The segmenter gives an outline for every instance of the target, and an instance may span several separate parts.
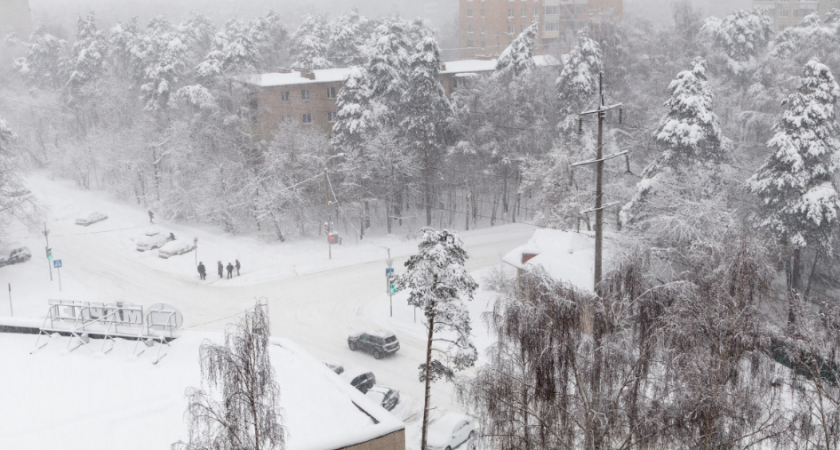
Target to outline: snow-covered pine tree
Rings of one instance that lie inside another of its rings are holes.
[[[141,44],[143,48],[142,70],[143,76],[142,83],[140,87],[147,111],[162,112],[168,108],[170,98],[177,90],[186,66],[186,59],[188,55],[188,49],[177,29],[170,24],[162,15],[150,20],[147,27],[148,32],[144,37]]]
[[[293,59],[292,68],[299,70],[313,70],[329,68],[333,66],[328,57],[329,25],[325,17],[319,14],[307,14],[300,26],[290,38],[289,48]]]
[[[534,20],[534,23],[527,28],[515,39],[511,43],[501,54],[498,59],[494,75],[501,76],[512,72],[513,76],[520,76],[530,71],[533,67],[533,49],[535,48],[537,35],[539,28],[538,22]]]
[[[787,28],[777,36],[772,51],[772,55],[779,58],[793,60],[800,66],[806,63],[811,57],[816,57],[830,67],[832,63],[840,63],[840,55],[837,55],[837,47],[840,43],[840,25],[828,22],[823,23],[820,19],[818,14],[810,14],[804,18],[800,25]],[[826,20],[832,20],[831,15]],[[839,16],[840,10],[836,10]]]
[[[433,183],[437,177],[446,145],[445,134],[448,120],[452,113],[452,109],[439,78],[440,62],[440,50],[434,37],[427,37],[417,45],[415,54],[411,56],[410,75],[407,89],[404,94],[401,126],[409,148],[418,155],[422,155],[424,194],[424,204],[426,211],[426,225],[430,226],[432,221]]]
[[[468,255],[459,236],[447,230],[438,231],[424,227],[418,254],[412,255],[405,264],[407,272],[397,278],[400,289],[410,289],[408,304],[420,308],[423,312],[428,333],[426,357],[425,363],[420,365],[420,381],[425,383],[425,393],[421,448],[426,448],[428,419],[430,408],[430,383],[441,378],[452,379],[455,372],[472,366],[477,358],[477,351],[471,340],[471,328],[469,312],[463,300],[472,300],[478,285],[468,273],[464,266]],[[434,346],[436,342],[445,343],[444,348]],[[443,338],[436,337],[442,332],[450,334]]]
[[[391,19],[380,25],[376,31],[367,70],[371,94],[382,107],[377,109],[377,115],[383,123],[391,124],[400,113],[402,98],[406,88],[410,71],[409,42],[405,23],[396,19]]]
[[[328,44],[328,52],[330,56],[336,64],[345,67],[367,64],[366,44],[365,40],[366,36],[365,28],[370,26],[369,20],[365,17],[360,15],[357,9],[355,8],[348,13],[336,19],[331,25],[332,32],[331,32]]]
[[[757,57],[765,51],[773,35],[771,20],[765,11],[759,8],[751,10],[738,10],[723,19],[712,17],[705,20],[702,31],[712,38],[714,46],[725,54],[727,61],[727,68],[736,78],[745,79],[755,69]]]
[[[701,58],[695,58],[691,69],[680,72],[669,87],[670,97],[665,104],[668,110],[653,135],[654,140],[662,150],[662,154],[645,168],[633,199],[622,210],[622,222],[642,231],[644,238],[654,240],[662,250],[683,248],[687,251],[674,253],[679,258],[690,256],[694,248],[717,244],[708,236],[714,236],[731,223],[732,218],[723,198],[726,185],[726,167],[721,164],[727,160],[731,144],[723,135],[714,112],[714,95],[707,83],[705,61]]]
[[[680,72],[669,87],[670,98],[664,103],[668,110],[654,134],[654,140],[664,150],[662,155],[650,169],[651,175],[662,166],[677,168],[684,165],[691,160],[702,162],[721,162],[726,159],[730,143],[722,134],[717,116],[713,111],[714,105],[714,95],[706,77],[706,61],[697,57],[692,63],[692,69]]]
[[[203,59],[211,49],[216,31],[216,27],[210,19],[203,15],[193,15],[187,20],[178,24],[177,29],[185,45],[189,48],[190,60],[191,66],[193,66]]]
[[[599,44],[588,37],[586,30],[578,32],[578,44],[567,55],[563,55],[562,62],[563,68],[555,83],[558,94],[558,99],[563,116],[580,112],[579,109],[589,102],[597,91],[599,74],[602,69],[602,56]]]
[[[68,104],[78,106],[91,98],[94,94],[96,84],[105,74],[105,59],[108,50],[107,42],[103,33],[97,29],[95,13],[91,12],[85,17],[79,17],[77,21],[77,31],[76,40],[73,45],[68,56],[63,61],[63,71],[66,75],[65,96]]]
[[[840,197],[832,181],[840,165],[840,140],[836,137],[840,128],[836,120],[835,104],[840,96],[840,89],[829,68],[815,58],[806,63],[798,90],[789,96],[781,122],[775,126],[775,135],[767,144],[772,154],[745,186],[761,199],[760,226],[772,231],[780,242],[791,247],[794,252],[792,266],[788,269],[789,287],[799,289],[800,251],[808,246],[818,253],[829,250],[837,228]]]
[[[20,221],[32,226],[30,220],[34,218],[37,207],[33,196],[25,189],[17,159],[14,151],[20,139],[12,130],[4,119],[0,118],[0,238],[2,238],[12,221]]]
[[[256,47],[257,53],[259,56],[259,63],[257,69],[266,71],[276,71],[285,57],[285,50],[288,45],[287,40],[288,36],[288,32],[282,23],[280,16],[272,10],[266,16],[252,20],[249,27],[250,39]]]
[[[29,41],[29,47],[25,57],[19,58],[15,61],[15,70],[26,79],[37,86],[44,88],[57,88],[62,83],[61,74],[61,63],[65,49],[65,42],[48,33],[42,24],[32,34]]]

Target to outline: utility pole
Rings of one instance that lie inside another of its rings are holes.
[[[51,247],[50,249],[49,244],[48,237],[49,231],[46,226],[46,222],[44,222],[44,229],[43,234],[45,235],[46,243],[46,247],[45,247],[48,264],[49,271],[50,275],[50,281],[53,281],[52,271],[51,256]]]
[[[599,285],[602,279],[603,233],[603,211],[608,208],[618,206],[619,202],[603,205],[603,170],[605,161],[628,154],[628,152],[624,151],[604,157],[603,152],[604,141],[603,137],[604,131],[604,123],[606,119],[606,113],[610,110],[621,107],[623,104],[618,104],[607,106],[605,102],[603,77],[604,73],[599,72],[599,98],[598,109],[582,112],[580,117],[597,114],[598,124],[596,159],[592,160],[579,162],[571,166],[576,167],[592,164],[596,164],[596,177],[595,204],[594,208],[585,210],[581,214],[596,212],[595,235],[594,289],[597,295]],[[592,333],[593,319],[591,311],[586,311],[586,317],[584,317],[584,328]]]

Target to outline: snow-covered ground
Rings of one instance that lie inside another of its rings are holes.
[[[165,260],[157,257],[157,250],[142,253],[135,250],[136,241],[150,226],[146,209],[141,206],[119,202],[105,193],[80,190],[70,183],[36,175],[29,178],[28,185],[48,209],[47,227],[54,258],[63,261],[61,292],[57,280],[50,283],[43,236],[38,230],[13,230],[14,243],[28,246],[34,255],[28,263],[0,268],[0,284],[10,283],[15,317],[43,318],[47,311],[47,298],[108,302],[125,301],[145,305],[164,302],[182,310],[185,330],[220,331],[262,297],[269,301],[273,336],[288,337],[319,359],[344,363],[345,368],[366,367],[375,373],[378,383],[401,390],[403,406],[395,411],[407,424],[408,448],[418,448],[417,427],[421,415],[423,387],[417,378],[418,368],[425,355],[425,332],[419,314],[415,323],[413,308],[406,306],[405,293],[394,295],[392,318],[385,283],[385,247],[390,247],[397,273],[401,273],[405,259],[416,251],[417,242],[397,236],[372,236],[357,244],[345,239],[345,245],[332,247],[332,260],[327,259],[328,246],[321,238],[283,243],[268,243],[254,238],[228,235],[213,227],[174,223],[156,219],[155,228],[183,239],[198,238],[198,258],[207,268],[207,281],[201,281],[195,268],[196,254],[190,253]],[[69,420],[59,409],[19,410],[30,406],[0,402],[0,423],[8,416],[33,414],[44,425],[60,421],[77,422],[87,434],[99,418],[116,421],[144,420],[143,416],[154,415],[159,402],[180,402],[183,412],[183,387],[156,399],[124,397],[121,411],[78,410]],[[502,255],[527,242],[535,229],[529,225],[513,224],[461,233],[470,256],[468,266],[479,283],[490,268],[501,263]],[[379,361],[364,353],[350,351],[345,340],[350,333],[371,329],[389,329],[398,335],[402,349],[394,356]],[[495,294],[482,290],[470,306],[479,350],[491,343],[479,314],[491,308]],[[432,403],[441,410],[460,410],[450,384],[440,381],[433,386]],[[237,259],[242,263],[242,275],[229,280],[217,277],[215,261],[231,262]],[[20,376],[33,368],[10,368],[0,369],[0,386],[14,386],[27,381]],[[92,210],[104,213],[110,218],[86,228],[74,224],[75,219]],[[30,433],[33,440],[26,448],[53,448],[56,437]],[[125,370],[165,371],[166,360],[157,366],[127,362]],[[0,297],[0,319],[9,316],[8,299]],[[34,345],[35,336],[14,338],[22,346]],[[10,448],[11,441],[0,432],[0,448]],[[176,384],[194,383],[198,376],[197,371]],[[580,251],[569,257],[580,258],[583,266],[587,251]],[[54,402],[76,401],[71,393],[67,398],[55,397]],[[101,358],[125,358],[116,351]],[[67,390],[72,390],[72,373],[67,374]],[[171,418],[183,427],[179,413]],[[26,384],[28,390],[37,390],[37,384]],[[27,358],[17,363],[27,365]]]

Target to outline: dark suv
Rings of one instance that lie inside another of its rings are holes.
[[[394,334],[386,331],[379,330],[375,331],[358,333],[347,338],[349,347],[352,351],[361,350],[374,355],[375,359],[380,359],[384,356],[392,354],[396,352],[401,348],[398,340]]]

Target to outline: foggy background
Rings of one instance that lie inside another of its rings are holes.
[[[95,11],[102,28],[138,15],[141,25],[154,15],[164,14],[173,19],[185,18],[192,13],[201,13],[220,25],[230,18],[236,17],[246,19],[265,14],[266,10],[273,10],[282,16],[290,30],[295,30],[306,13],[321,12],[333,17],[357,7],[363,15],[374,17],[397,14],[405,19],[424,18],[430,26],[445,36],[457,31],[458,0],[176,0],[30,0],[33,16],[33,24],[48,23],[65,26],[68,30],[75,30],[75,17],[91,10]],[[642,18],[661,25],[671,24],[671,5],[676,0],[624,0],[625,18]],[[691,0],[694,6],[706,15],[722,16],[736,9],[751,8],[752,0]]]

